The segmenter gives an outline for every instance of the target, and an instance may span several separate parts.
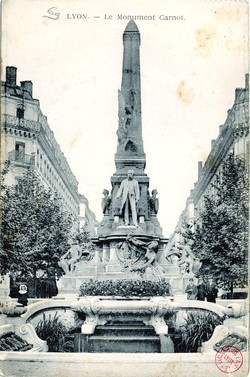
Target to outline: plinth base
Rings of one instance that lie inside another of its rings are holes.
[[[91,279],[103,281],[104,280],[146,280],[149,278],[145,275],[143,276],[136,272],[132,272],[123,268],[119,263],[106,263],[108,264],[96,265],[81,265],[76,274],[67,274],[60,278],[57,284],[60,296],[65,296],[79,293],[79,289],[82,283],[87,282]],[[165,281],[170,284],[172,294],[184,294],[188,279],[179,276],[179,271],[177,267],[169,263],[167,263],[162,265],[165,271]],[[150,280],[154,279],[153,275]]]

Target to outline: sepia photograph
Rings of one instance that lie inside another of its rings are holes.
[[[249,4],[243,0],[126,0],[1,0],[1,120],[0,271],[0,376],[7,377],[187,377],[221,377],[225,376],[246,377],[249,372],[249,301],[248,296],[249,172]]]

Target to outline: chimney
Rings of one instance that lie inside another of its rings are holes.
[[[6,69],[6,84],[13,87],[16,86],[16,74],[17,68],[12,66],[7,66]]]
[[[244,90],[248,90],[249,88],[249,74],[245,74],[245,88],[243,89],[241,88],[236,88],[235,91],[235,99],[236,101],[239,95],[242,91],[242,90],[246,89]]]
[[[239,95],[242,91],[242,89],[240,88],[236,88],[235,91],[235,100],[237,100]]]
[[[219,126],[219,134],[221,134],[223,130],[224,126],[224,125],[225,124]]]
[[[23,81],[19,82],[21,83],[21,88],[28,92],[31,96],[32,98],[33,85],[32,81]]]
[[[202,161],[199,161],[198,164],[198,181],[199,179],[200,178],[202,173],[203,165]]]

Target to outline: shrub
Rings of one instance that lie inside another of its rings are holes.
[[[104,296],[139,297],[165,296],[170,296],[170,285],[165,282],[160,282],[144,280],[114,280],[97,281],[91,280],[88,282],[84,282],[80,287],[80,296]]]
[[[26,351],[32,348],[33,346],[30,344],[29,344],[24,340],[12,332],[10,332],[5,334],[0,337],[0,351]]]
[[[236,347],[239,350],[245,352],[243,351],[247,351],[247,338],[236,333],[232,333],[222,340],[216,343],[213,348],[214,348],[215,351],[219,351],[220,348],[224,347],[228,347],[232,346]]]
[[[36,327],[36,332],[39,338],[40,338],[47,341],[48,349],[49,352],[60,352],[62,348],[62,345],[64,341],[67,331],[66,327],[62,324],[56,312],[53,318],[50,313],[47,319],[44,313],[43,314],[43,319],[39,321]]]
[[[177,336],[179,332],[181,340],[177,345],[177,352],[197,352],[202,343],[208,341],[211,337],[214,331],[215,327],[223,323],[223,319],[216,314],[208,311],[202,310],[189,310],[185,319],[185,324],[176,332]]]

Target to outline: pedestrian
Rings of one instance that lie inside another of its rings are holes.
[[[206,287],[207,301],[215,303],[217,298],[218,290],[213,280],[213,278],[209,278],[209,280]]]
[[[199,278],[197,288],[198,292],[197,293],[197,300],[202,301],[204,301],[206,296],[206,286],[202,278]]]
[[[57,296],[58,292],[57,284],[56,283],[55,270],[53,266],[49,266],[47,269],[47,284],[46,297],[52,298],[52,296]]]
[[[194,283],[194,279],[192,278],[189,279],[189,284],[187,286],[185,290],[185,293],[187,293],[187,299],[190,300],[195,300],[197,296],[197,291],[198,293],[197,287]]]
[[[17,302],[22,305],[25,306],[27,306],[28,302],[28,297],[27,286],[24,284],[20,284],[19,291],[18,299]]]
[[[16,278],[15,276],[11,276],[10,279],[10,292],[9,296],[12,298],[18,298],[19,296],[19,285],[17,281],[16,282]]]

